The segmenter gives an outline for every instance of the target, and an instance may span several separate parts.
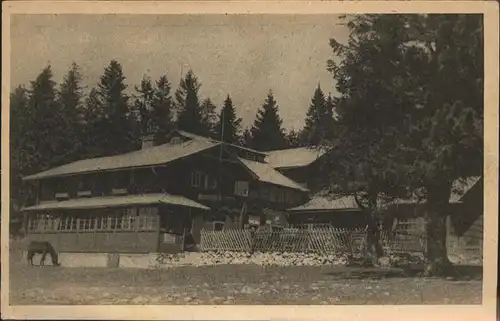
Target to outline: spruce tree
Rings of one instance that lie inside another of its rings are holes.
[[[82,96],[83,96],[81,84],[82,78],[79,67],[74,61],[71,66],[71,67],[60,86],[58,101],[64,115],[64,122],[59,125],[64,128],[64,132],[66,133],[64,143],[61,147],[60,153],[63,154],[64,162],[68,163],[76,160],[82,157],[83,122],[82,103]]]
[[[229,95],[228,95],[221,110],[217,124],[215,128],[216,138],[225,142],[234,144],[238,144],[240,141],[241,123],[242,119],[237,117],[236,113],[235,108]]]
[[[30,163],[30,156],[26,148],[31,142],[27,139],[31,137],[25,134],[31,129],[32,116],[29,107],[29,94],[27,89],[19,85],[10,95],[10,158],[11,198],[23,201],[25,197],[24,186],[22,182],[22,176],[27,173],[27,169],[35,165]]]
[[[26,116],[30,125],[30,130],[25,133],[26,137],[24,148],[30,160],[26,169],[29,172],[34,172],[56,166],[60,165],[65,162],[65,155],[62,149],[67,134],[61,124],[66,124],[65,115],[56,99],[57,96],[56,83],[52,80],[53,76],[50,65],[44,68],[34,81],[31,81],[29,104],[29,112]]]
[[[131,111],[128,102],[129,98],[125,91],[127,87],[125,83],[125,77],[122,70],[122,66],[116,61],[112,60],[105,70],[98,83],[97,94],[105,115],[104,121],[106,125],[104,129],[107,134],[105,139],[99,143],[99,148],[103,155],[121,154],[132,150],[138,147],[138,140],[136,128],[136,117]]]
[[[246,147],[251,148],[252,142],[252,136],[251,131],[249,128],[245,128],[240,138],[240,145]]]
[[[311,146],[316,146],[320,145],[327,135],[327,119],[328,115],[325,96],[319,84],[312,97],[310,106],[306,114],[305,126],[300,134],[300,140],[301,144]]]
[[[251,147],[257,150],[265,151],[286,148],[286,141],[282,126],[282,121],[279,115],[279,107],[275,100],[272,92],[270,90],[262,107],[257,113],[257,117],[251,129]]]
[[[166,74],[156,81],[156,87],[152,103],[151,117],[152,125],[155,130],[154,139],[156,144],[165,143],[166,136],[173,128],[173,101],[170,93],[171,87]]]
[[[148,135],[153,134],[152,125],[152,108],[153,102],[155,95],[155,90],[153,87],[151,80],[148,76],[144,76],[141,82],[140,86],[135,86],[135,91],[138,93],[135,98],[134,105],[134,109],[139,125],[139,135]]]
[[[175,93],[177,113],[177,117],[176,124],[178,129],[201,135],[206,134],[206,129],[203,122],[203,113],[200,105],[199,92],[201,85],[191,69],[190,69],[183,79],[181,79],[179,87]]]
[[[99,98],[98,92],[96,88],[92,88],[85,100],[83,111],[84,124],[83,133],[83,152],[84,158],[89,158],[98,157],[106,154],[103,150],[101,143],[107,139],[106,135],[108,134],[106,129],[107,123],[105,112],[102,104]]]
[[[210,98],[206,98],[203,102],[201,106],[201,116],[202,114],[201,124],[202,128],[199,132],[200,135],[208,137],[215,137],[216,116],[217,118],[216,111],[216,107],[213,103]]]

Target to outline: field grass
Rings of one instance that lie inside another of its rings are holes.
[[[10,304],[146,304],[346,304],[480,304],[482,290],[481,271],[467,272],[468,277],[452,280],[433,278],[403,277],[401,271],[333,266],[327,267],[261,267],[254,265],[228,265],[197,267],[182,267],[159,270],[88,268],[28,267],[26,263],[18,260],[11,262],[10,277]]]

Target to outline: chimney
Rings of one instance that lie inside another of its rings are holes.
[[[141,149],[145,149],[150,148],[154,146],[154,136],[151,134],[145,134],[147,135],[143,135],[141,139]]]

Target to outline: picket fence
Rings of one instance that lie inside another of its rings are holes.
[[[305,252],[328,253],[345,253],[352,254],[361,253],[364,249],[366,237],[366,231],[361,229],[316,228],[314,229],[300,229],[264,230],[257,231],[232,229],[218,231],[208,230],[201,230],[200,250],[205,251],[229,251],[252,252]],[[423,252],[425,248],[425,241],[420,235],[412,234],[396,234],[385,231],[381,231],[381,242],[386,252]]]

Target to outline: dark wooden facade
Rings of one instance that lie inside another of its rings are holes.
[[[248,216],[260,216],[265,224],[265,209],[280,211],[305,202],[308,196],[306,192],[284,186],[263,182],[238,160],[238,156],[254,161],[263,161],[263,156],[259,153],[232,145],[219,145],[204,151],[180,158],[159,166],[135,167],[116,170],[100,171],[48,178],[37,180],[37,190],[35,200],[27,206],[77,199],[91,200],[96,197],[121,197],[157,193],[164,193],[181,196],[203,205],[209,209],[201,209],[165,204],[160,205],[156,204],[121,206],[101,208],[28,211],[25,228],[29,239],[50,241],[60,252],[126,252],[131,253],[174,252],[184,248],[186,242],[199,243],[201,229],[243,228],[248,222]]]

